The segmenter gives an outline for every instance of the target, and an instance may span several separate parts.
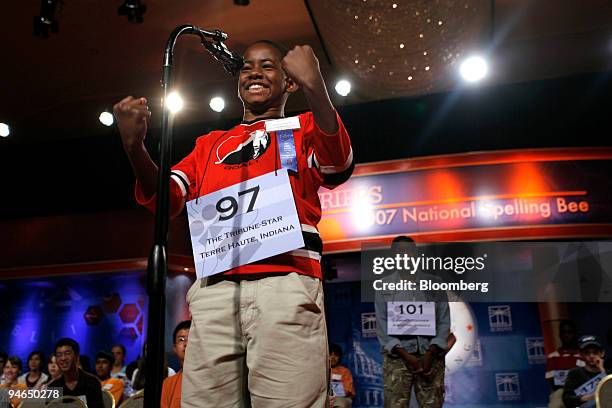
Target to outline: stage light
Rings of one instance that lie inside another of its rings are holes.
[[[41,6],[40,15],[34,17],[33,23],[34,35],[44,38],[49,38],[49,32],[58,33],[59,29],[58,23],[55,17],[56,9],[60,0],[41,0]]]
[[[0,123],[0,137],[8,137],[10,134],[10,127],[6,124],[4,123]]]
[[[210,101],[209,105],[212,110],[216,112],[220,112],[224,110],[225,104],[224,99],[220,97],[213,97]]]
[[[464,80],[468,82],[476,82],[481,80],[487,75],[488,71],[488,65],[485,59],[479,56],[471,56],[463,61],[460,67],[460,73]]]
[[[141,4],[140,0],[125,0],[123,5],[118,8],[118,15],[127,15],[129,22],[138,23],[143,23],[143,16],[147,8],[145,4]]]
[[[172,93],[168,94],[166,105],[169,110],[173,113],[177,113],[178,112],[182,109],[184,104],[183,100],[180,95],[176,92],[170,92]]]
[[[351,89],[351,83],[347,80],[342,79],[338,81],[335,86],[335,89],[338,94],[345,97],[346,96],[350,93]]]
[[[248,6],[250,2],[249,0],[234,0],[234,4],[240,6]]]
[[[106,111],[103,111],[99,116],[99,120],[103,125],[108,126],[112,126],[114,122],[114,117],[110,112]]]

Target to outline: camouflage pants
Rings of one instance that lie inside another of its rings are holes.
[[[444,357],[434,358],[432,363],[433,375],[427,379],[420,375],[414,375],[404,362],[400,357],[394,357],[385,352],[383,358],[384,408],[409,408],[411,392],[414,385],[415,394],[420,408],[438,408],[443,406],[444,398],[444,374],[445,370]]]

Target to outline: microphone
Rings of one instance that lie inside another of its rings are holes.
[[[200,29],[201,34],[202,44],[211,54],[217,61],[221,62],[227,72],[234,76],[238,73],[244,64],[244,62],[242,57],[231,52],[224,43],[223,41],[228,38],[227,34],[219,30],[215,30],[211,33]],[[207,37],[212,38],[212,42],[205,39]]]

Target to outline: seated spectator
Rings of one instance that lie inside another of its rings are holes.
[[[127,378],[126,373],[125,356],[126,358],[126,349],[124,345],[120,344],[117,344],[112,347],[111,352],[113,356],[114,360],[113,366],[111,372],[111,377],[118,378],[124,380]]]
[[[56,360],[63,375],[58,379],[49,383],[48,388],[53,388],[55,387],[63,389],[63,395],[69,395],[77,397],[87,404],[88,408],[104,408],[103,403],[100,381],[94,376],[83,371],[79,366],[80,349],[79,345],[75,340],[68,338],[63,338],[58,341],[55,348]]]
[[[0,385],[4,383],[4,376],[3,371],[4,367],[7,362],[8,358],[8,354],[6,352],[2,351],[0,351]]]
[[[601,342],[594,336],[581,336],[578,345],[580,350],[581,356],[585,363],[584,367],[578,367],[569,371],[565,383],[563,391],[563,402],[566,407],[576,407],[585,405],[594,407],[595,392],[597,385],[605,375],[610,373],[603,367],[604,357],[604,352]]]
[[[44,384],[44,388],[47,388],[49,383],[50,383],[60,378],[62,374],[57,363],[55,353],[51,353],[48,359],[47,366],[48,372],[49,374],[47,382]]]
[[[332,344],[330,347],[331,382],[332,389],[334,393],[335,397],[332,408],[350,408],[352,405],[352,400],[356,395],[353,383],[352,374],[348,368],[340,364],[342,357],[342,350],[340,346],[336,344]]]
[[[121,401],[125,387],[124,382],[120,379],[111,377],[110,373],[113,366],[113,354],[101,351],[96,356],[96,362],[95,367],[96,373],[101,383],[103,389],[108,391],[112,394],[116,404],[118,405]]]
[[[173,350],[178,359],[180,364],[180,368],[178,373],[165,379],[162,387],[161,408],[180,408],[181,404],[181,397],[183,372],[182,371],[185,355],[191,324],[190,319],[179,323],[175,328],[173,332]]]
[[[6,390],[27,390],[27,385],[18,383],[18,378],[21,373],[22,369],[22,361],[16,356],[12,356],[7,359],[6,365],[5,363],[3,370],[4,378],[4,383],[0,387],[1,389]],[[21,403],[21,399],[17,397],[10,398],[11,406],[16,407]]]
[[[558,349],[547,356],[545,377],[550,386],[549,404],[549,408],[564,408],[562,399],[563,395],[563,389],[567,375],[571,369],[584,365],[578,346],[578,340],[577,331],[574,322],[567,320],[562,320],[559,324],[559,336],[561,341],[561,345]]]
[[[44,360],[44,354],[40,351],[34,351],[29,354],[27,362],[28,364],[29,372],[23,375],[18,378],[18,382],[24,384],[29,388],[40,389],[44,383],[48,380],[49,376],[42,371],[42,367]]]

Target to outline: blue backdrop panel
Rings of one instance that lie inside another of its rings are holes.
[[[537,303],[511,303],[505,304],[475,303],[469,305],[476,321],[478,345],[462,367],[447,375],[447,397],[445,406],[454,407],[488,408],[493,407],[546,407],[548,399],[548,386],[544,379],[545,357]],[[382,357],[376,335],[376,325],[373,304],[360,302],[360,287],[358,282],[327,283],[326,290],[328,321],[330,342],[339,344],[344,350],[343,362],[353,373],[357,394],[353,407],[383,407]]]
[[[81,354],[93,359],[99,350],[109,350],[113,344],[122,343],[127,349],[126,363],[135,359],[140,355],[145,341],[147,304],[143,272],[126,272],[107,274],[94,274],[4,281],[0,282],[0,325],[2,329],[0,337],[0,349],[25,360],[32,350],[41,350],[47,355],[52,352],[56,341],[63,337],[73,337],[81,345]],[[186,275],[174,275],[167,280],[167,302],[168,306],[166,336],[166,349],[171,350],[171,332],[178,321],[188,318],[184,297],[194,278]],[[170,355],[169,364],[177,369],[177,363]]]

